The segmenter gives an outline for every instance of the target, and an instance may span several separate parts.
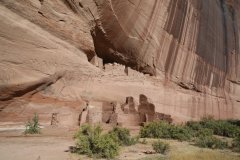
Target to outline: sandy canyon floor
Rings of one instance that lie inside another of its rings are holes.
[[[56,128],[43,128],[41,135],[27,136],[23,134],[24,129],[12,130],[0,130],[0,160],[79,160],[94,159],[81,155],[77,155],[69,152],[69,148],[74,145],[74,139],[72,138],[76,129]],[[137,144],[133,146],[121,148],[120,155],[115,159],[120,160],[185,160],[240,160],[240,154],[232,152],[229,150],[218,150],[204,149],[196,147],[190,143],[186,142],[180,142],[172,140],[163,140],[169,143],[171,149],[167,155],[155,154],[146,154],[145,151],[153,151],[151,145],[154,140],[152,139],[147,139],[147,144]],[[132,133],[135,134],[137,130],[132,128]]]

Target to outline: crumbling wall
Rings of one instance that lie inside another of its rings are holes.
[[[155,112],[155,105],[149,102],[148,97],[142,94],[139,97],[139,105],[136,103],[133,97],[126,97],[126,101],[121,106],[119,102],[90,102],[81,114],[80,125],[86,123],[94,124],[99,123],[122,126],[138,126],[143,124],[143,123],[155,121],[162,121],[162,120],[166,121],[170,123],[172,122],[172,119],[170,115],[168,115],[161,113]],[[83,114],[87,114],[86,119],[85,121]]]
[[[87,122],[91,124],[103,123],[102,122],[102,103],[100,102],[90,102],[88,106]]]
[[[148,99],[147,96],[146,96],[142,94],[139,97],[139,102],[138,111],[140,115],[141,121],[142,122],[147,122],[152,121],[154,120],[155,110],[155,105],[149,102],[148,103]]]

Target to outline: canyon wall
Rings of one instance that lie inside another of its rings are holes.
[[[0,122],[1,126],[23,124],[37,111],[43,125],[50,125],[52,116],[58,116],[58,120],[61,125],[70,126],[78,124],[80,114],[88,102],[98,103],[115,102],[124,105],[126,97],[133,97],[136,106],[140,105],[139,95],[146,95],[155,108],[156,112],[163,113],[171,116],[174,122],[183,122],[189,120],[196,120],[206,115],[212,115],[218,119],[240,119],[240,65],[239,61],[240,45],[240,0],[234,0],[120,0],[40,0],[24,1],[0,0],[0,7]]]

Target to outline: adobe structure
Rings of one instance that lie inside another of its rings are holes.
[[[135,102],[134,98],[132,97],[126,97],[126,101],[124,104],[120,104],[116,102],[92,102],[88,103],[86,107],[83,110],[81,114],[79,119],[80,125],[87,123],[92,124],[108,124],[120,126],[137,126],[142,125],[147,122],[159,121],[163,120],[168,122],[171,123],[172,119],[170,115],[168,115],[161,113],[155,112],[155,107],[153,103],[148,102],[148,98],[144,95],[142,93],[139,97],[139,103]]]

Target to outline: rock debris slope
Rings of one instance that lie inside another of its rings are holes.
[[[45,0],[19,1],[0,0],[0,7],[0,125],[22,124],[36,112],[39,113],[40,119],[43,125],[50,125],[53,115],[61,125],[68,126],[78,125],[82,110],[88,103],[93,104],[99,103],[103,104],[113,102],[121,105],[125,103],[126,97],[133,97],[136,109],[139,104],[139,94],[148,97],[149,103],[153,104],[156,112],[171,115],[174,122],[180,122],[192,119],[196,120],[205,115],[212,115],[216,118],[240,118],[240,65],[239,61],[240,45],[240,0],[153,0],[149,1],[139,0]],[[131,118],[123,123],[131,123]]]

